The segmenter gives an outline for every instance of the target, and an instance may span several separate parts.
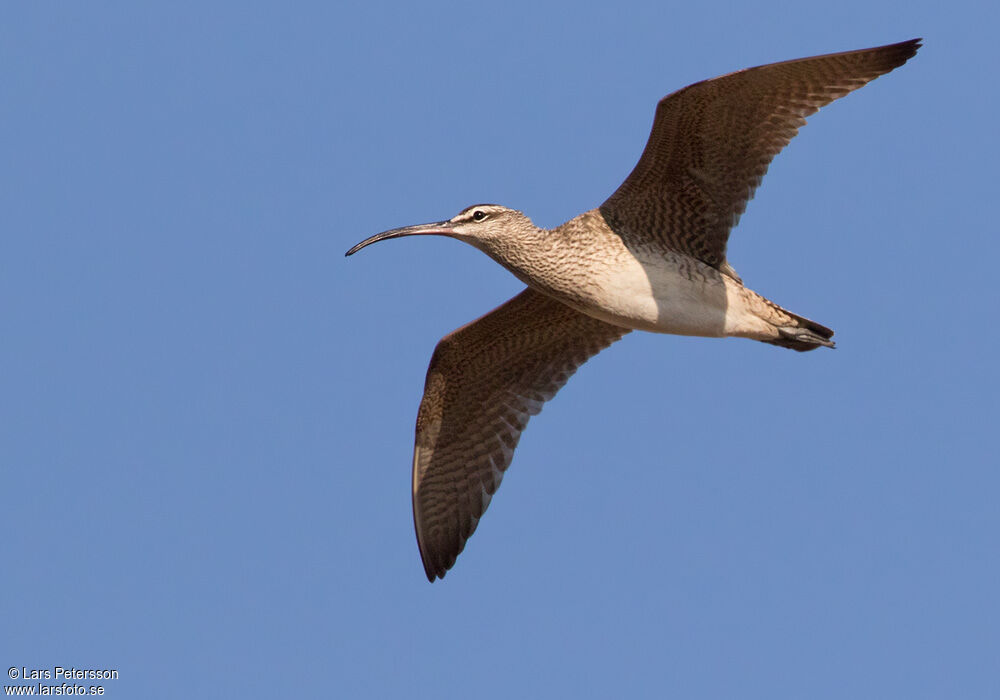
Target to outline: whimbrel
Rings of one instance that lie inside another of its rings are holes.
[[[428,580],[446,575],[475,529],[499,485],[526,424],[585,361],[632,330],[711,337],[740,336],[799,351],[832,346],[833,330],[785,309],[745,287],[726,257],[727,239],[773,159],[817,109],[905,63],[920,48],[920,38],[892,45],[813,57],[755,67],[694,84],[665,97],[658,103],[649,140],[634,170],[607,201],[553,229],[539,229],[523,213],[493,204],[474,205],[445,221],[393,229],[368,238],[346,252],[348,256],[377,241],[417,234],[450,236],[476,246],[529,286],[520,294],[484,316],[444,337],[433,352],[418,413],[412,473],[413,512],[419,549]]]

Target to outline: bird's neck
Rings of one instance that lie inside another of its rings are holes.
[[[605,233],[613,235],[596,210],[591,210],[553,229],[543,229],[530,225],[480,248],[525,283],[539,291],[571,303],[584,289],[588,280],[580,278],[592,265],[595,259],[600,263],[600,250],[593,248],[605,238]]]

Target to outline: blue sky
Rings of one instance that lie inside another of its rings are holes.
[[[366,3],[5,3],[0,20],[0,480],[3,492],[0,662],[17,668],[117,668],[107,697],[388,697],[983,698],[1000,696],[1000,589],[996,258],[996,11],[985,3],[844,2],[833,3]],[[446,218],[473,202],[502,202],[551,227],[603,201],[629,172],[644,145],[657,99],[689,83],[760,63],[925,37],[925,47],[907,66],[821,111],[775,162],[730,242],[730,259],[749,287],[837,331],[838,350],[799,354],[753,342],[633,334],[585,365],[528,429],[500,492],[452,573],[432,586],[425,580],[412,531],[409,476],[414,422],[428,360],[438,338],[516,294],[521,283],[473,248],[436,237],[391,241],[345,260],[345,249],[380,229]]]

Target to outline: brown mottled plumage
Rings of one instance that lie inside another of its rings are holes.
[[[919,48],[919,39],[892,45],[770,64],[691,85],[660,100],[647,146],[630,176],[604,204],[546,232],[519,212],[495,205],[476,205],[446,221],[385,231],[356,245],[348,255],[376,241],[414,234],[446,235],[468,242],[494,258],[530,287],[488,314],[441,339],[432,358],[418,415],[412,479],[414,521],[427,579],[443,577],[465,545],[499,485],[526,424],[586,360],[633,329],[688,335],[745,337],[801,351],[832,345],[832,330],[789,311],[745,287],[725,258],[728,237],[773,159],[817,109],[905,63]]]
[[[470,537],[510,463],[521,434],[531,416],[537,414],[585,361],[630,331],[583,315],[559,302],[529,288],[490,313],[444,337],[435,350],[428,370],[424,396],[418,413],[413,471],[413,512],[418,541],[428,577],[440,576],[450,568]]]
[[[789,143],[809,116],[827,104],[905,63],[920,47],[919,39],[882,47],[831,54],[758,66],[690,85],[663,98],[657,106],[651,134],[639,162],[617,191],[599,208],[611,226],[631,242],[648,245],[651,238],[665,246],[718,268],[726,262],[726,241],[775,156]]]

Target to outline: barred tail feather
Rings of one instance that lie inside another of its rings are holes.
[[[782,310],[791,317],[793,324],[777,326],[779,337],[772,340],[763,341],[768,343],[802,352],[813,350],[820,346],[834,348],[835,344],[831,339],[834,334],[833,330],[811,320],[787,311]]]

